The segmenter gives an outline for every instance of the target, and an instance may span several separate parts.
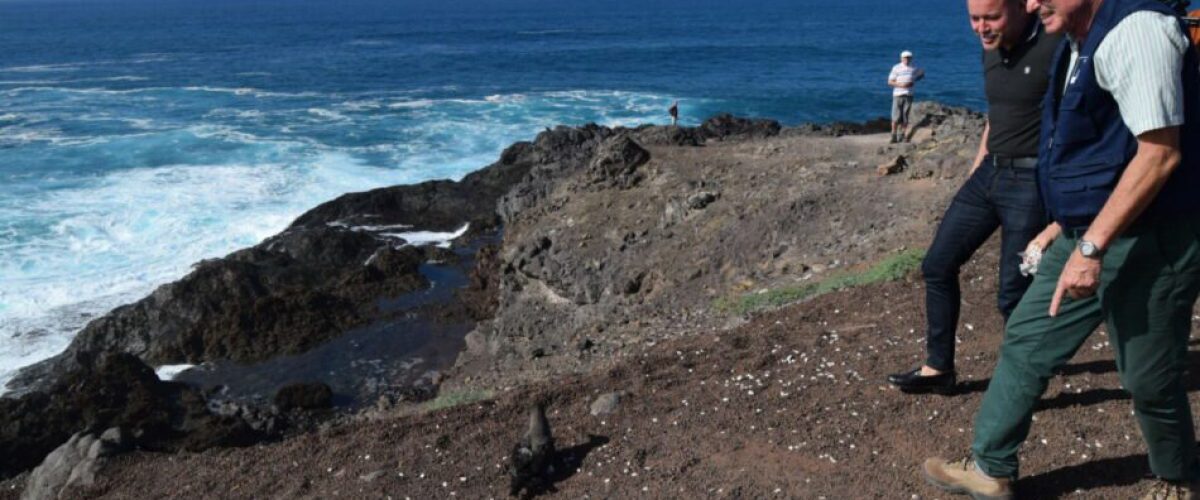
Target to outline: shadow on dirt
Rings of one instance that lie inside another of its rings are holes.
[[[1035,411],[1092,405],[1112,400],[1129,399],[1129,394],[1121,388],[1099,388],[1077,393],[1062,393],[1053,398],[1040,400]],[[1103,360],[1069,364],[1056,371],[1057,376],[1073,376],[1087,373],[1095,375],[1116,372],[1115,360]],[[962,395],[985,391],[990,383],[989,379],[972,380],[959,383],[954,389],[952,395]],[[1200,371],[1192,371],[1186,372],[1185,379],[1186,391],[1191,392],[1200,391]],[[1188,353],[1189,357],[1188,366],[1200,366],[1200,351],[1193,350]],[[1195,340],[1188,345],[1198,345]]]
[[[1148,459],[1146,454],[1138,454],[1121,457],[1090,461],[1057,469],[1046,473],[1020,479],[1016,485],[1017,494],[1022,498],[1056,498],[1076,495],[1100,487],[1129,486],[1149,478]]]

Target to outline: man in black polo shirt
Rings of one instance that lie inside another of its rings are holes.
[[[959,269],[998,227],[1002,229],[998,300],[998,308],[1006,321],[1032,280],[1020,274],[1021,250],[1045,249],[1055,235],[1049,231],[1039,234],[1048,224],[1038,190],[1036,171],[1041,115],[1039,105],[1046,89],[1051,60],[1062,36],[1046,34],[1036,16],[1025,11],[1023,0],[967,0],[971,24],[982,44],[988,121],[970,175],[947,209],[921,267],[926,286],[927,330],[927,358],[922,367],[888,376],[890,382],[906,392],[951,392],[956,383],[954,359],[956,329],[960,310]]]

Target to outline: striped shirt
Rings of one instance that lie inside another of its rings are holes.
[[[1190,43],[1182,31],[1175,17],[1151,11],[1139,11],[1127,16],[1112,29],[1099,44],[1093,57],[1097,84],[1114,96],[1125,124],[1136,137],[1145,132],[1184,124],[1182,69],[1184,52],[1190,49]],[[1071,56],[1068,75],[1073,74],[1077,61],[1079,45],[1075,40],[1070,40]],[[1063,85],[1070,85],[1071,79],[1067,78]]]
[[[902,63],[898,63],[892,69],[889,75],[889,81],[894,81],[898,83],[914,83],[924,77],[924,71],[920,68]],[[893,87],[893,96],[913,95],[913,87],[903,88],[899,87]]]

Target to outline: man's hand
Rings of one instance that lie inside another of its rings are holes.
[[[1029,245],[1037,245],[1038,249],[1044,252],[1061,233],[1061,226],[1055,222],[1051,222],[1048,226],[1041,231],[1030,243]]]
[[[1101,259],[1085,257],[1076,249],[1071,255],[1061,272],[1055,292],[1050,305],[1049,316],[1056,317],[1064,295],[1074,299],[1080,299],[1093,296],[1096,292],[1100,284],[1101,264]]]
[[[987,146],[989,131],[990,133],[990,122],[985,121],[985,127],[980,142],[977,154],[969,170],[967,178],[969,179],[982,164],[988,152]]]
[[[1051,223],[1029,242],[1024,252],[1017,254],[1022,257],[1022,261],[1019,265],[1019,270],[1023,276],[1032,276],[1036,274],[1039,263],[1045,251],[1050,245],[1061,233],[1061,227],[1056,223]]]
[[[1137,152],[1122,174],[1113,192],[1082,238],[1095,244],[1100,248],[1105,248],[1133,222],[1152,201],[1181,160],[1181,151],[1179,143],[1179,127],[1173,126],[1144,132],[1137,137],[1138,147]],[[1094,295],[1100,283],[1100,259],[1086,259],[1075,249],[1062,271],[1049,313],[1052,317],[1056,315],[1064,295],[1074,298],[1084,298]]]

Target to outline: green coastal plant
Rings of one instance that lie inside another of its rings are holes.
[[[925,253],[925,249],[909,249],[890,256],[878,262],[864,271],[846,271],[828,276],[820,280],[799,285],[759,291],[718,299],[714,305],[716,310],[724,314],[744,315],[763,310],[774,308],[841,289],[901,279],[919,268]]]
[[[440,392],[436,398],[425,403],[422,408],[425,411],[435,411],[473,403],[493,398],[494,394],[492,391],[479,389],[462,389]]]

